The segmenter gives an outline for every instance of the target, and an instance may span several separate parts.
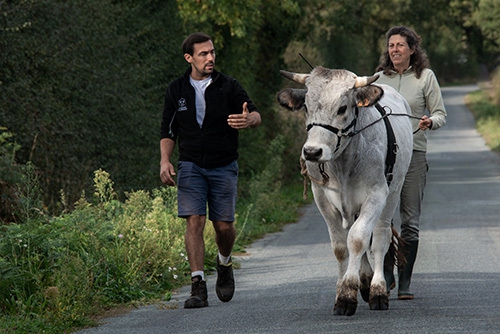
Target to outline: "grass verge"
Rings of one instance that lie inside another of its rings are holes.
[[[483,88],[483,89],[470,93],[466,96],[465,101],[467,106],[474,116],[476,121],[476,127],[478,131],[482,136],[489,148],[496,152],[500,152],[500,107],[492,103],[490,99],[491,95],[488,88]]]

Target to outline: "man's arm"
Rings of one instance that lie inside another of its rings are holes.
[[[160,141],[160,150],[161,154],[160,169],[160,177],[162,182],[170,186],[175,186],[176,183],[172,176],[176,175],[175,170],[173,165],[170,161],[172,155],[175,147],[175,143],[172,139],[166,138],[162,138]]]

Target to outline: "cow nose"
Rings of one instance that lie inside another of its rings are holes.
[[[305,159],[309,161],[318,161],[321,156],[323,153],[322,149],[320,148],[304,148],[303,151]]]

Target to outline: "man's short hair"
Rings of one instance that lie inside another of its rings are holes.
[[[188,54],[192,56],[193,56],[194,50],[194,44],[202,43],[210,40],[211,42],[212,38],[210,36],[204,33],[200,32],[190,34],[183,42],[182,45],[183,54]]]

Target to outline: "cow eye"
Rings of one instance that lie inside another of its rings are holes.
[[[347,106],[343,106],[339,108],[338,111],[338,115],[341,115],[345,113],[347,109]]]

